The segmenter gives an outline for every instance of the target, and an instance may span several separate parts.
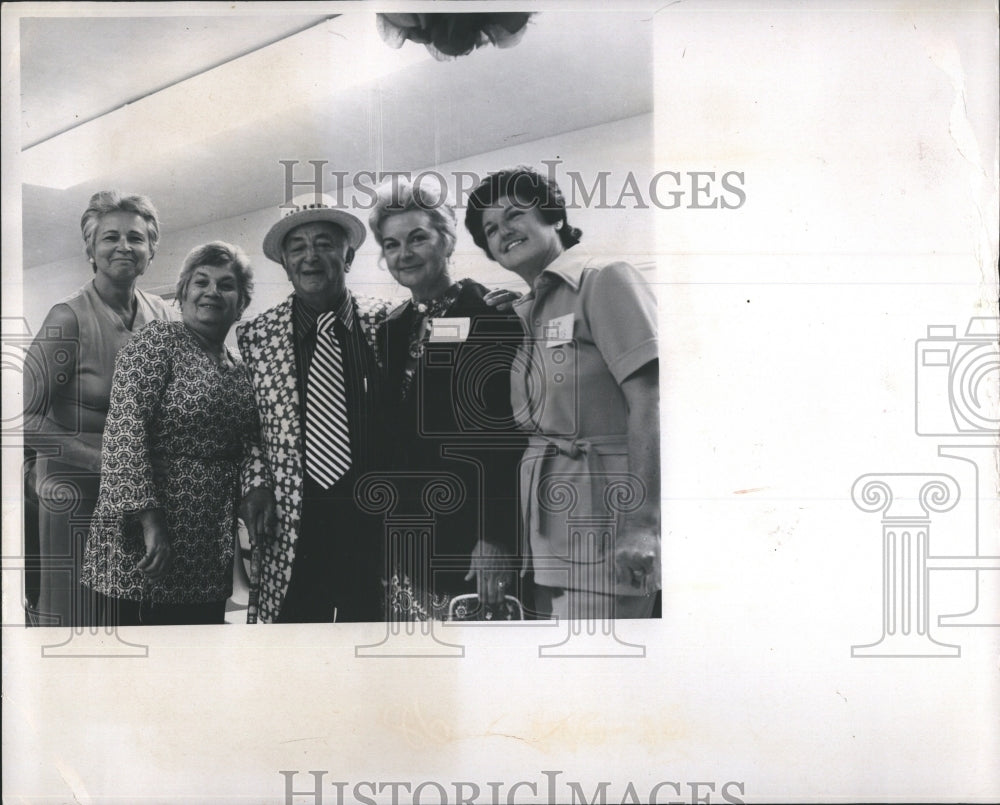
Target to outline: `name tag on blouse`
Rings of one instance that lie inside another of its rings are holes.
[[[428,339],[431,343],[454,342],[462,342],[467,339],[470,331],[471,321],[469,317],[449,317],[430,320],[430,333]]]
[[[563,316],[553,318],[548,321],[544,327],[543,334],[546,346],[550,348],[567,344],[573,340],[574,314],[570,313]]]

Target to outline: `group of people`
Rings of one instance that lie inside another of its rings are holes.
[[[237,352],[226,346],[227,337],[251,301],[254,274],[241,248],[218,240],[192,249],[179,272],[175,310],[135,286],[157,251],[159,228],[156,211],[146,197],[95,193],[80,224],[94,280],[51,309],[28,355],[34,366],[25,414],[39,507],[40,579],[37,611],[49,624],[96,625],[223,623],[231,593],[238,518],[244,521],[252,546],[249,622],[341,622],[453,618],[455,601],[475,601],[474,618],[512,618],[515,603],[541,618],[650,617],[660,585],[657,321],[653,293],[633,266],[583,254],[557,184],[529,167],[490,173],[469,196],[464,225],[487,257],[520,277],[530,288],[524,296],[451,276],[450,260],[458,238],[456,212],[440,193],[398,179],[381,187],[368,223],[390,275],[411,294],[400,306],[351,294],[347,275],[367,232],[360,219],[321,196],[299,200],[265,235],[262,252],[285,269],[292,295],[236,329]],[[389,490],[393,506],[373,506],[364,490]]]

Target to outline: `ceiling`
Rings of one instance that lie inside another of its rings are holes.
[[[510,49],[487,47],[454,61],[436,62],[423,47],[409,42],[396,51],[380,41],[372,13],[331,16],[39,18],[21,20],[23,239],[25,268],[79,255],[79,233],[75,225],[92,191],[109,187],[145,193],[157,202],[166,233],[280,204],[284,200],[282,160],[328,160],[328,170],[416,170],[513,145],[652,111],[651,21],[639,13],[547,12],[536,14],[520,44]]]
[[[31,17],[20,20],[21,70],[21,126],[22,148],[26,148],[129,103],[308,28],[327,18],[322,16],[240,17],[154,17],[73,17],[57,18]]]

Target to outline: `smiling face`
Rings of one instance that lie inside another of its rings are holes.
[[[225,266],[197,266],[192,271],[185,297],[181,301],[181,312],[184,323],[191,329],[213,340],[223,340],[230,328],[239,316],[241,298],[239,281],[231,265]]]
[[[563,247],[557,231],[557,225],[547,223],[537,208],[504,196],[495,204],[483,210],[482,226],[491,255],[503,267],[516,273],[530,283],[542,270],[562,253]]]
[[[382,250],[388,269],[397,282],[409,289],[414,300],[430,299],[443,293],[452,283],[446,267],[451,247],[447,239],[434,228],[430,215],[425,210],[412,210],[387,217],[382,224]]]
[[[345,275],[349,267],[348,240],[342,229],[329,222],[322,221],[303,224],[290,231],[282,244],[282,261],[287,275],[299,297],[317,311],[322,312],[332,310],[343,297],[346,290]]]
[[[123,211],[116,211],[105,214],[98,223],[95,233],[91,256],[94,262],[95,271],[114,283],[120,285],[133,283],[146,269],[152,257],[152,249],[149,240],[147,224],[143,218],[137,214]]]

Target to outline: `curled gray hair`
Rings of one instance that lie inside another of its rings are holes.
[[[159,227],[158,212],[149,198],[143,195],[124,195],[116,190],[105,190],[93,194],[86,210],[81,218],[81,231],[88,257],[93,259],[99,222],[105,215],[115,212],[126,212],[138,215],[145,221],[150,248],[150,256],[154,256],[159,240]]]
[[[451,256],[457,241],[457,221],[454,208],[448,203],[443,189],[438,187],[428,187],[419,182],[415,185],[404,177],[397,177],[385,182],[375,188],[376,200],[374,207],[369,216],[369,227],[380,247],[383,243],[382,225],[391,216],[417,210],[427,213],[433,227],[443,238],[446,244],[446,255]]]

